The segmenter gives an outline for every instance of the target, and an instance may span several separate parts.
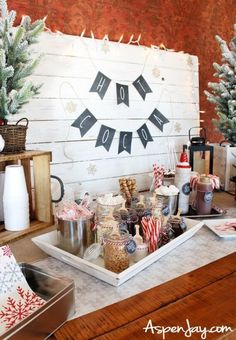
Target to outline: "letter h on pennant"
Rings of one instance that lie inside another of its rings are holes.
[[[105,95],[111,81],[111,79],[110,79],[104,75],[104,74],[99,71],[89,92],[97,92],[101,99],[103,99]]]

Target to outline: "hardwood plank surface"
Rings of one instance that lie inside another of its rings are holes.
[[[188,320],[191,327],[199,326],[203,328],[212,329],[210,327],[226,325],[235,331],[236,327],[236,307],[235,300],[232,296],[232,292],[235,292],[236,284],[236,272],[228,276],[197,291],[166,306],[144,316],[117,329],[107,333],[98,338],[106,340],[111,339],[127,339],[127,336],[132,339],[140,339],[149,338],[154,334],[158,334],[152,327],[159,326],[167,328],[172,327],[183,327],[184,330],[188,329]],[[176,333],[172,333],[170,331],[165,333],[168,339],[184,339],[183,331]],[[217,333],[213,333],[211,334],[207,334],[207,339],[217,339]],[[192,334],[191,338],[196,339],[200,337],[201,331]],[[149,322],[149,329],[145,332],[144,330],[147,326]]]
[[[28,150],[23,152],[14,154],[5,154],[1,153],[0,158],[0,162],[11,161],[17,161],[23,159],[28,159],[33,157],[34,156],[46,155],[50,155],[50,160],[51,158],[51,152],[49,151],[31,150]]]
[[[46,154],[39,156],[33,156],[33,170],[34,176],[35,198],[35,214],[36,218],[40,221],[47,222],[52,224],[53,220],[52,213],[51,197],[50,176],[50,154]]]
[[[236,308],[235,299],[236,277],[236,252],[223,258],[177,278],[127,299],[75,319],[68,322],[57,331],[54,335],[57,339],[89,339],[97,337],[101,337],[101,339],[134,339],[138,338],[142,339],[146,336],[143,330],[149,319],[153,319],[153,324],[164,326],[184,325],[186,329],[186,318],[193,322],[192,326],[217,326],[225,325],[230,326],[234,331],[236,328]],[[174,334],[172,339],[178,339],[177,334]],[[147,333],[149,337],[153,335]],[[208,335],[207,339],[212,339]]]
[[[4,229],[4,225],[0,225],[0,246],[16,240],[18,240],[26,236],[27,235],[37,231],[42,230],[52,225],[52,222],[43,222],[36,220],[30,222],[30,227],[26,229],[19,231],[7,231]]]

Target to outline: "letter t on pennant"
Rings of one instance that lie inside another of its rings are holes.
[[[126,85],[116,83],[117,100],[117,104],[123,103],[127,105],[128,107],[129,105],[129,87]]]

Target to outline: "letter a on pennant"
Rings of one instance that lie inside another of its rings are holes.
[[[163,128],[164,124],[170,123],[169,122],[169,121],[161,112],[156,109],[154,109],[154,110],[148,119],[160,130],[163,132]]]
[[[89,92],[97,92],[101,99],[103,99],[105,95],[111,81],[111,79],[110,79],[104,75],[104,74],[99,71]]]
[[[108,151],[109,151],[111,145],[114,137],[115,133],[116,130],[107,126],[103,125],[102,125],[99,132],[99,135],[98,135],[95,147],[102,146]]]

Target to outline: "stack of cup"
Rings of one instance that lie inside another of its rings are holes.
[[[0,221],[1,223],[4,219],[3,204],[3,197],[4,185],[5,173],[4,171],[0,171]]]
[[[24,173],[23,166],[19,165],[7,165],[5,171],[4,191],[3,196],[4,220],[5,229],[9,231],[18,231],[23,230],[29,227],[29,199],[26,184]]]

